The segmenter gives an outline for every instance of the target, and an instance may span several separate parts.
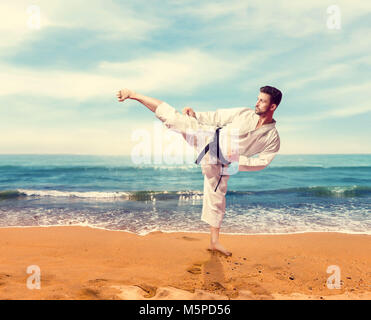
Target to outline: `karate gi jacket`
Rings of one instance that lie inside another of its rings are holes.
[[[219,127],[222,127],[221,132],[228,130],[238,129],[239,133],[239,156],[238,160],[239,166],[238,171],[254,171],[261,170],[269,165],[280,149],[280,138],[276,126],[276,122],[273,118],[273,123],[265,124],[257,129],[255,129],[259,120],[259,115],[257,115],[253,109],[246,107],[241,108],[219,109],[214,112],[195,112],[197,121],[202,124]],[[258,155],[257,158],[252,156]]]
[[[238,142],[238,150],[235,150],[238,158],[238,171],[254,171],[261,170],[269,165],[280,149],[280,138],[275,125],[276,121],[273,119],[272,123],[266,124],[255,130],[260,116],[252,109],[247,107],[224,109],[218,109],[213,112],[195,112],[196,120],[192,117],[181,114],[166,102],[162,102],[156,109],[155,114],[168,128],[183,134],[189,129],[196,130],[214,130],[219,127],[220,129],[220,139],[223,140],[223,136],[232,135],[238,132],[235,137]],[[226,148],[223,152],[225,158],[229,160],[233,158],[233,154],[227,154]],[[225,174],[231,174],[226,171]],[[257,158],[252,156],[258,155]]]

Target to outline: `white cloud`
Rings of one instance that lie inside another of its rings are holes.
[[[314,139],[313,137],[303,134],[297,134],[294,135],[290,134],[280,136],[281,140],[281,146],[279,154],[338,154],[369,153],[370,147],[368,142],[365,143],[354,137],[350,136],[344,136],[340,139],[336,139],[332,136],[329,137],[323,136],[319,139]]]
[[[119,130],[111,128],[110,130],[104,130],[100,128],[74,128],[64,129],[28,128],[13,128],[10,130],[2,130],[2,139],[0,143],[1,153],[18,153],[20,149],[22,153],[37,153],[41,154],[45,153],[56,154],[127,154],[127,140],[125,140],[127,132],[123,129]]]
[[[248,1],[231,1],[227,4],[224,2],[219,2],[206,2],[189,5],[188,6],[183,3],[178,3],[179,7],[175,10],[179,14],[188,14],[195,15],[205,20],[215,19],[216,18],[231,15],[236,15],[242,17],[246,17],[246,13],[248,8]]]
[[[353,106],[352,105],[346,108],[341,108],[333,110],[330,111],[324,114],[323,116],[327,118],[332,117],[347,117],[366,113],[371,112],[371,105],[370,103],[365,101],[364,104],[357,105]]]
[[[328,89],[324,89],[319,92],[317,96],[319,99],[326,98],[324,97],[330,98],[332,97],[336,99],[340,98],[343,99],[347,97],[351,100],[347,102],[353,101],[358,97],[362,97],[366,95],[369,91],[371,87],[371,81],[366,81],[368,82],[355,82],[351,84],[347,84],[339,86],[335,88]]]
[[[366,113],[371,112],[371,105],[369,102],[365,101],[364,103],[352,105],[352,104],[346,107],[332,107],[332,109],[322,112],[314,114],[307,116],[306,114],[305,119],[307,121],[317,121],[326,119],[337,118],[347,117],[354,116]],[[296,121],[293,119],[289,120],[292,121]],[[302,117],[299,119],[303,119],[303,115]]]
[[[2,128],[2,138],[0,142],[0,149],[2,154],[13,153],[20,153],[49,154],[88,154],[111,155],[131,155],[139,148],[144,154],[155,155],[168,163],[175,157],[182,159],[182,163],[193,163],[196,156],[195,151],[188,145],[180,134],[167,129],[160,121],[156,119],[150,122],[130,123],[125,122],[124,116],[121,125],[119,122],[111,123],[103,123],[99,126],[91,127],[87,127],[83,125],[76,125],[72,127],[67,124],[68,128],[60,128],[20,127]],[[138,140],[133,139],[134,133],[137,133]],[[146,135],[139,135],[144,132]],[[145,146],[144,150],[141,146]]]
[[[120,63],[102,62],[95,70],[88,72],[79,72],[55,70],[40,70],[12,67],[5,65],[0,65],[0,82],[2,83],[1,94],[5,95],[21,93],[60,98],[70,98],[81,100],[104,95],[114,95],[118,89],[125,87],[144,92],[175,92],[181,90],[181,93],[187,93],[204,85],[228,79],[238,72],[241,63],[248,63],[245,59],[241,62],[224,60],[196,49],[190,49],[172,53],[156,53],[149,57]]]
[[[231,61],[228,59],[222,59],[197,49],[186,49],[173,53],[155,53],[151,57],[120,63],[113,63],[107,62],[101,63],[99,67],[103,72],[107,72],[123,78],[122,84],[127,83],[133,87],[142,88],[147,91],[158,90],[168,92],[174,92],[174,90],[185,92],[189,92],[203,85],[207,85],[230,78],[238,72],[240,65],[246,63],[245,61]]]
[[[0,46],[0,54],[3,54],[14,47],[27,38],[34,37],[38,36],[38,31],[34,29],[29,28],[28,24],[30,16],[27,12],[27,8],[31,5],[29,1],[0,1],[0,39],[1,37]],[[40,20],[41,27],[48,27],[51,23],[46,15],[43,15]]]
[[[283,86],[288,90],[300,88],[304,86],[314,82],[318,82],[326,80],[337,80],[346,74],[349,74],[352,70],[351,65],[341,64],[333,64],[335,65],[324,66],[323,69],[313,72],[313,69],[310,74],[304,77],[301,75],[299,70],[295,69],[296,76],[292,75],[292,79],[295,79],[287,82],[283,82]]]
[[[332,106],[332,108],[323,112],[313,116],[313,120],[318,120],[335,117],[345,117],[358,115],[371,112],[371,103],[367,96],[368,93],[371,87],[371,83],[369,80],[368,82],[355,84],[338,86],[338,87],[330,89],[324,89],[317,94],[316,99],[323,101],[328,105]]]
[[[35,0],[31,2],[27,0],[19,0],[15,1],[4,1],[0,2],[0,34],[1,40],[0,47],[3,54],[8,53],[12,50],[17,50],[17,48],[23,41],[36,38],[41,36],[43,31],[50,27],[59,27],[67,29],[72,28],[81,28],[103,32],[96,36],[101,37],[115,39],[141,40],[146,39],[149,33],[154,30],[168,26],[168,23],[160,17],[144,15],[134,11],[129,5],[119,5],[110,1],[96,0],[92,0],[88,3],[82,0],[66,1]],[[31,29],[27,26],[30,19],[30,14],[26,10],[32,5],[37,5],[40,9],[40,29]]]
[[[301,130],[304,128],[302,123],[304,120],[309,127],[305,127],[310,130],[310,123],[318,121],[327,119],[340,118],[354,116],[371,112],[371,105],[364,103],[366,104],[350,105],[349,107],[335,108],[334,107],[330,110],[327,110],[323,112],[306,115],[298,116],[291,116],[284,120],[280,121],[281,126],[283,131],[291,132]],[[297,123],[297,126],[291,124],[296,123]]]
[[[305,114],[288,116],[279,120],[279,132],[293,132],[298,133],[312,130],[311,128],[312,124],[322,120],[336,121],[337,118],[344,118],[367,114],[371,112],[371,103],[367,97],[367,93],[371,85],[370,81],[365,83],[352,85],[344,85],[329,89],[324,89],[317,92],[313,98],[312,96],[313,101],[318,101],[323,108],[323,111],[310,113],[311,112],[306,112]],[[339,151],[343,148],[339,147]]]
[[[256,30],[260,34],[264,32],[276,32],[287,37],[298,38],[320,33],[324,33],[328,31],[326,22],[328,17],[327,10],[329,6],[334,4],[332,0],[311,0],[301,1],[283,0],[277,1],[273,0],[259,1],[253,1],[230,0],[226,1],[219,1],[214,3],[202,2],[178,1],[178,5],[182,7],[184,13],[188,13],[203,19],[213,19],[218,17],[222,18],[217,25],[211,25],[210,29],[222,32],[233,31]],[[339,6],[341,13],[341,19],[342,27],[348,27],[356,20],[371,11],[371,2],[362,0],[351,1],[343,0],[339,0],[335,3]]]
[[[331,63],[335,61],[344,59],[345,58],[352,58],[349,63],[355,65],[359,63],[366,63],[361,59],[368,59],[368,64],[371,59],[370,47],[371,45],[371,38],[368,36],[371,32],[371,27],[360,27],[352,29],[340,31],[346,33],[339,35],[338,42],[326,48],[322,53],[320,57],[321,60],[327,63]]]
[[[40,6],[48,15],[55,26],[70,28],[85,28],[90,30],[105,31],[105,37],[114,37],[122,36],[127,39],[144,39],[150,31],[167,26],[167,23],[162,19],[153,15],[148,16],[143,12],[135,12],[127,1],[118,4],[111,1],[95,0],[90,0],[89,3],[83,0],[66,1],[57,3],[46,0],[41,0]]]
[[[34,69],[11,67],[3,64],[0,68],[0,81],[2,84],[1,95],[22,94],[27,94],[43,96],[48,96],[58,98],[73,98],[77,100],[83,100],[92,97],[111,93],[110,94],[114,95],[115,90],[120,87],[120,79],[112,77],[108,75],[99,75],[91,73],[60,71],[53,70],[39,71]]]

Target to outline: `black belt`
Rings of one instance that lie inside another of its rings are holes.
[[[200,164],[201,161],[205,154],[210,151],[210,153],[217,157],[217,159],[222,163],[222,167],[223,169],[224,165],[230,165],[228,164],[232,163],[225,159],[220,149],[219,144],[219,132],[221,128],[219,126],[216,130],[213,140],[205,146],[204,150],[200,153],[195,162],[196,164]],[[214,192],[216,192],[217,189],[220,183],[223,173],[220,177]]]

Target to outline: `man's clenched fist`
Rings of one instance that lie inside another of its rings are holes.
[[[196,115],[193,109],[189,107],[185,107],[182,111],[183,114],[186,115],[196,118]]]
[[[134,91],[130,90],[126,88],[123,89],[117,92],[116,96],[117,96],[119,102],[121,102],[129,98],[130,98],[134,95]]]

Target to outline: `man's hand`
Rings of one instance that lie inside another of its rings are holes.
[[[123,89],[117,92],[116,96],[117,96],[119,102],[123,102],[125,100],[129,98],[129,99],[133,97],[135,93],[133,90],[130,90],[126,88]]]
[[[196,115],[193,109],[189,107],[185,107],[182,111],[183,114],[186,115],[196,118]]]

